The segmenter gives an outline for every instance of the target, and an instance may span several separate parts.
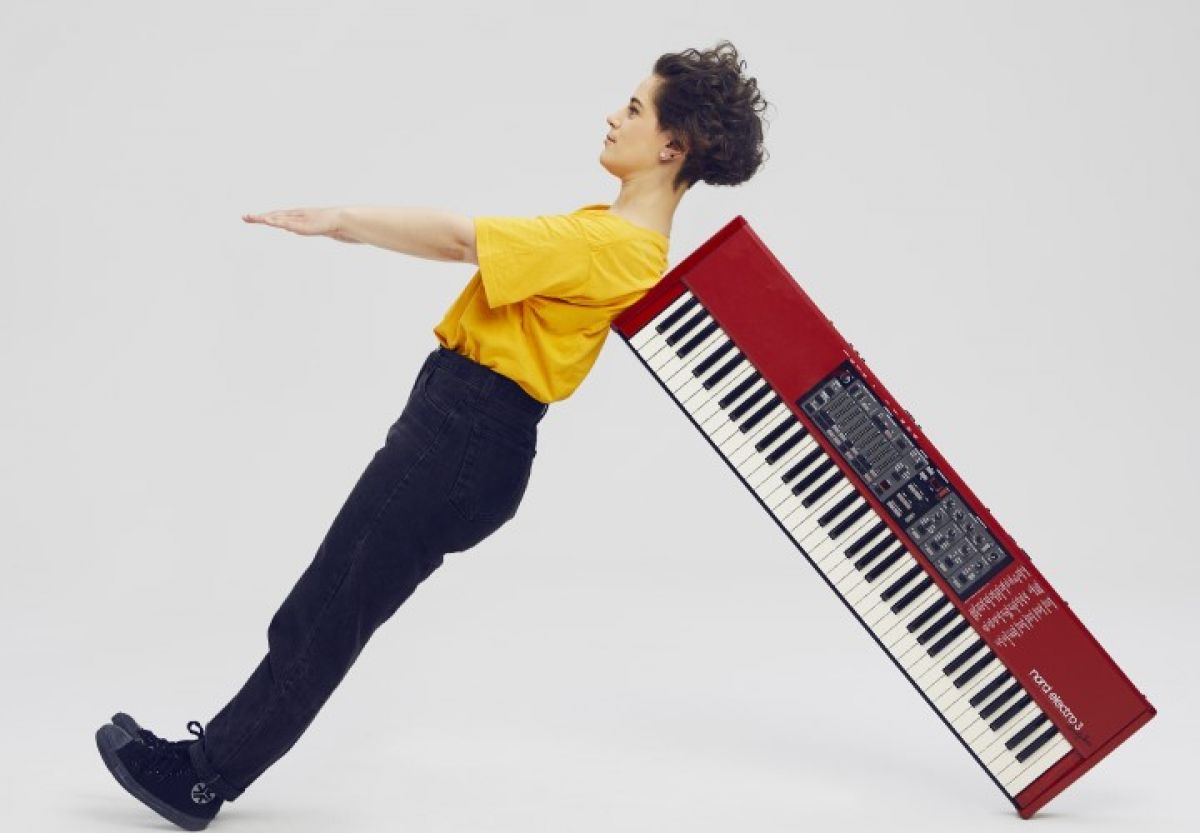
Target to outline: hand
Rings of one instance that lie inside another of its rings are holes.
[[[360,242],[345,235],[339,228],[339,211],[336,207],[332,208],[315,207],[273,211],[262,214],[245,214],[241,216],[245,222],[260,223],[291,231],[304,236],[327,236],[343,242],[352,243]]]

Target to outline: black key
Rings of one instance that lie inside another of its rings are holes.
[[[798,495],[809,488],[834,465],[833,460],[827,457],[824,461],[792,488],[793,494]]]
[[[908,623],[907,628],[910,633],[914,633],[942,610],[946,607],[951,605],[950,599],[943,595],[935,601]]]
[[[710,389],[720,382],[745,360],[744,355],[739,351],[735,356],[730,359],[724,364],[713,374],[703,381],[705,388]]]
[[[906,593],[892,605],[892,611],[897,614],[903,610],[926,591],[933,583],[931,578],[927,575],[922,581]]]
[[[913,579],[924,573],[923,568],[918,564],[914,566],[882,592],[880,597],[884,602],[888,601],[907,585]]]
[[[973,696],[970,701],[971,705],[977,707],[983,702],[1004,682],[1012,678],[1007,671],[1001,671],[999,675]]]
[[[890,546],[894,545],[896,540],[895,534],[889,533],[879,540],[877,544],[872,544],[871,549],[865,552],[863,557],[854,562],[854,566],[861,570],[873,561],[879,555]]]
[[[698,297],[693,297],[687,301],[656,326],[656,330],[660,335],[673,328],[675,324],[699,305]]]
[[[823,527],[828,525],[851,505],[860,499],[856,492],[852,491],[848,493],[831,508],[818,519],[818,524]]]
[[[894,551],[878,563],[870,570],[864,576],[868,582],[873,582],[885,572],[897,561],[905,554],[905,548],[901,545],[896,547]]]
[[[685,357],[698,347],[701,343],[705,341],[717,330],[718,326],[716,322],[712,321],[678,350],[677,355],[681,358]]]
[[[785,483],[791,480],[823,456],[823,450],[818,446],[811,451],[802,459],[791,467],[782,477]],[[760,452],[763,449],[759,448]]]
[[[709,314],[705,309],[698,312],[670,334],[665,337],[667,344],[672,346],[707,319],[709,319]]]
[[[770,385],[764,382],[756,391],[744,400],[735,408],[730,412],[729,417],[730,421],[738,420],[759,402],[762,398],[770,393],[771,389]]]
[[[889,530],[886,535],[882,540],[888,543],[894,543],[899,542],[899,540],[894,533]]]
[[[920,634],[916,637],[919,644],[924,645],[959,615],[957,609],[952,609],[940,618]]]
[[[807,434],[807,430],[801,424],[798,429],[785,440],[769,454],[765,458],[769,465],[773,465],[786,454]]]
[[[1009,750],[1013,750],[1035,731],[1050,720],[1046,713],[1040,713],[1030,721],[1007,741],[1005,745]]]
[[[1019,682],[1014,680],[1010,685],[1003,690],[990,702],[985,706],[979,710],[980,716],[985,719],[989,718],[1022,689]]]
[[[782,402],[778,397],[772,397],[772,399],[761,407],[739,426],[741,433],[747,433],[751,430]]]
[[[829,532],[829,537],[835,540],[857,523],[859,519],[871,509],[870,505],[864,500],[861,505],[850,514]],[[856,493],[855,495],[856,499],[861,499]]]
[[[747,376],[719,400],[719,404],[721,408],[726,409],[734,402],[738,400],[752,386],[763,379],[757,371],[752,370],[750,374]]]
[[[985,655],[975,662],[954,681],[955,688],[962,688],[992,662],[996,656],[989,650]]]
[[[1022,763],[1030,757],[1047,742],[1055,736],[1058,732],[1056,727],[1052,726],[1044,732],[1016,755],[1016,761]]]
[[[788,428],[796,423],[794,416],[790,414],[785,417],[769,432],[756,442],[755,449],[761,453],[779,439]]]
[[[894,535],[889,533],[858,559],[855,563],[855,567],[861,571],[877,557],[893,545],[896,539]]]
[[[977,639],[974,643],[969,646],[954,659],[943,668],[944,675],[949,676],[956,672],[959,668],[974,656],[985,644],[982,639]]]
[[[1031,697],[1027,692],[1025,695],[1010,706],[989,724],[992,731],[997,731],[1010,721],[1032,701]]]
[[[882,521],[877,521],[872,527],[858,537],[845,551],[845,557],[850,558],[856,555],[868,544],[875,540],[879,534],[887,529],[886,524]]]
[[[802,506],[808,508],[812,506],[817,502],[836,484],[844,480],[844,475],[839,468],[832,474],[827,479],[801,500]]]
[[[708,371],[713,364],[735,347],[732,341],[727,339],[722,345],[711,353],[695,367],[692,370],[693,375],[698,378]]]
[[[968,626],[968,622],[964,619],[960,619],[959,623],[953,627],[931,645],[927,650],[930,657],[936,657],[958,638]]]

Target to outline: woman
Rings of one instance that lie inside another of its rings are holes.
[[[95,734],[103,760],[123,787],[157,812],[185,829],[203,829],[226,800],[233,801],[296,742],[357,658],[370,636],[451,553],[470,549],[514,516],[525,492],[537,446],[537,427],[550,403],[570,396],[591,369],[616,315],[642,297],[665,273],[672,218],[681,198],[696,181],[733,186],[750,179],[764,161],[759,110],[765,107],[753,78],[744,78],[733,44],[723,40],[714,50],[663,54],[624,106],[610,115],[600,163],[622,183],[613,204],[589,204],[567,214],[523,218],[466,216],[424,208],[341,207],[296,209],[244,215],[243,219],[304,235],[377,246],[424,258],[470,263],[480,267],[434,329],[439,344],[425,360],[402,411],[339,512],[311,562],[268,624],[268,652],[239,691],[204,728],[191,721],[192,738],[168,743],[120,712]]]

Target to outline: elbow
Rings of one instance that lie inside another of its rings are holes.
[[[478,265],[478,256],[476,244],[476,234],[473,219],[463,215],[459,215],[455,220],[456,233],[455,237],[458,244],[458,259],[462,262]]]

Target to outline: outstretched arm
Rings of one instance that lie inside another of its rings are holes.
[[[422,258],[444,261],[477,263],[474,224],[470,217],[441,209],[422,207],[376,206],[340,206],[328,208],[304,208],[243,215],[244,221],[263,223],[309,236],[320,235],[351,243],[363,243]]]
[[[475,231],[471,219],[465,215],[440,209],[423,207],[347,206],[340,209],[340,231],[355,240],[402,253],[433,260],[464,262],[474,250]]]

